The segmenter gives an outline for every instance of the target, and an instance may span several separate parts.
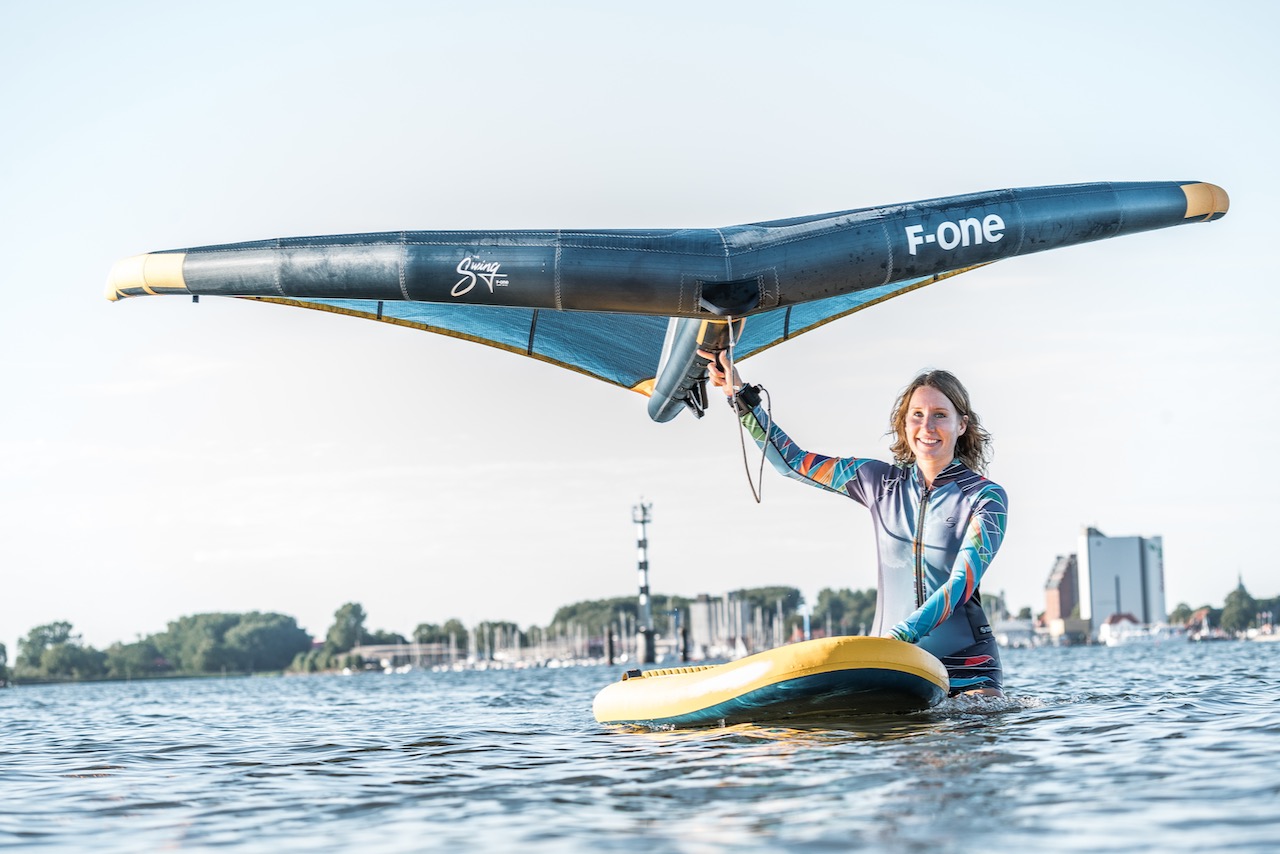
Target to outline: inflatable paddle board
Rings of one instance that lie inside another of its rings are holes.
[[[679,728],[812,719],[837,719],[859,715],[917,711],[933,707],[948,695],[948,673],[938,659],[918,646],[887,638],[852,636],[810,640],[765,651],[726,664],[626,672],[621,680],[602,689],[594,699],[593,712],[600,723],[641,725],[652,728]]]

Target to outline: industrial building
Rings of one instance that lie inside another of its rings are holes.
[[[1058,642],[1098,641],[1100,629],[1111,619],[1126,619],[1137,625],[1163,624],[1166,620],[1162,537],[1108,537],[1096,528],[1086,527],[1081,532],[1077,554],[1057,558],[1046,585],[1046,607],[1044,620],[1051,636]]]
[[[1094,528],[1086,528],[1082,533],[1079,553],[1080,567],[1080,616],[1091,621],[1093,637],[1097,637],[1100,626],[1112,615],[1132,615],[1139,624],[1147,625],[1166,622],[1162,537],[1109,537]]]
[[[1077,554],[1071,554],[1057,557],[1045,587],[1045,608],[1043,622],[1053,642],[1059,644],[1077,644],[1089,642],[1090,628],[1088,621],[1081,618]]]
[[[1057,557],[1044,588],[1044,624],[1054,643],[1087,643],[1099,640],[1102,626],[1119,621],[1138,626],[1162,625],[1166,621],[1164,540],[1158,536],[1108,536],[1095,528],[1080,529],[1079,552]]]

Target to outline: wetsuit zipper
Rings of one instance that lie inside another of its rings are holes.
[[[914,545],[915,557],[915,567],[916,607],[919,608],[923,603],[925,598],[923,556],[923,539],[925,524],[925,516],[930,495],[932,491],[931,487],[925,487],[922,492],[917,518],[915,541]]]

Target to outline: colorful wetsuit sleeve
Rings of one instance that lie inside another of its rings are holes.
[[[989,482],[977,495],[964,542],[958,553],[946,583],[936,589],[915,612],[891,629],[890,634],[897,639],[915,643],[942,623],[972,596],[1001,544],[1007,524],[1007,498],[1002,487]]]
[[[797,446],[788,435],[775,424],[760,404],[741,408],[741,422],[776,470],[787,476],[820,488],[851,497],[866,505],[857,477],[859,469],[876,460],[848,457],[830,457],[805,451]]]

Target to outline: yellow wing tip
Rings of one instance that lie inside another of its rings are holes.
[[[1217,185],[1202,182],[1183,184],[1182,189],[1187,199],[1185,218],[1208,221],[1220,218],[1227,213],[1229,206],[1229,197],[1225,190]]]
[[[186,253],[157,253],[131,256],[115,263],[108,277],[105,297],[111,301],[134,296],[168,294],[189,294],[183,274],[183,263]]]

